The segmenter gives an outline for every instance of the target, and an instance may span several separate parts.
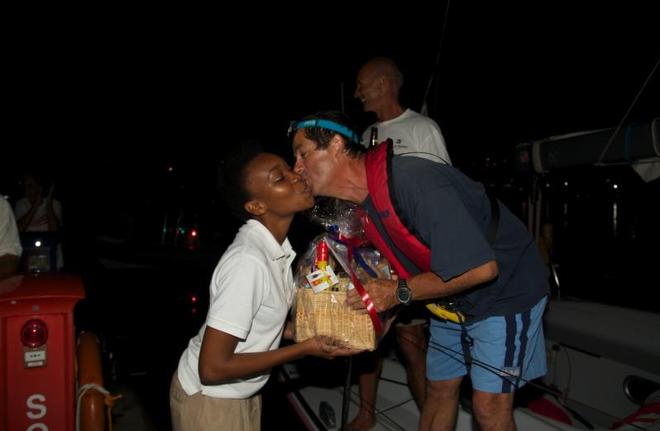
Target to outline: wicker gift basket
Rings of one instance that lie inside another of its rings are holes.
[[[352,280],[352,273],[363,285],[371,278],[391,278],[389,263],[375,249],[367,247],[356,247],[355,242],[351,245],[347,243],[345,234],[338,234],[335,228],[333,234],[321,234],[311,244],[298,262],[295,279],[297,288],[296,301],[294,308],[295,324],[295,341],[300,342],[316,335],[330,336],[344,342],[352,348],[362,350],[374,350],[377,344],[377,339],[371,315],[362,311],[353,310],[346,303],[347,292],[354,287]],[[344,213],[344,217],[352,216],[350,211]]]

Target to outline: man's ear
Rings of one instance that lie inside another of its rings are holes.
[[[265,204],[261,201],[256,199],[248,201],[244,204],[244,209],[250,214],[257,216],[261,216],[266,212],[267,208]]]
[[[386,77],[382,75],[375,79],[375,86],[380,90],[381,90],[385,87],[387,83],[387,79]]]
[[[343,138],[339,134],[335,134],[328,145],[328,149],[333,157],[338,157],[336,156],[344,152],[346,148],[346,144]]]

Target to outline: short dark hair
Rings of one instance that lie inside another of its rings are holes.
[[[220,161],[218,169],[218,188],[224,199],[231,213],[241,221],[246,221],[252,218],[252,215],[245,210],[244,204],[252,198],[246,186],[247,173],[246,169],[249,163],[256,158],[259,154],[263,153],[263,148],[260,142],[255,140],[248,140],[240,143],[226,152],[224,156]]]
[[[344,138],[345,146],[345,150],[352,158],[362,154],[367,150],[359,143],[353,142],[351,138],[337,132],[321,127],[310,127],[302,129],[306,138],[316,143],[317,148],[326,149],[331,141],[333,136],[338,134]],[[304,117],[301,121],[322,119],[329,120],[344,126],[352,131],[356,130],[353,123],[346,115],[339,111],[326,110]]]

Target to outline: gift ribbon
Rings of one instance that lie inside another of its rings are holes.
[[[354,286],[361,298],[366,307],[372,321],[376,334],[376,335],[380,336],[382,331],[382,326],[381,322],[374,305],[373,302],[352,269],[351,270],[351,279]],[[349,254],[350,257],[350,251]]]
[[[355,249],[364,243],[364,241],[356,238],[349,238],[335,231],[333,234],[334,239],[347,246],[349,266],[351,280],[362,301],[364,303],[372,321],[377,336],[380,336],[382,331],[382,325],[374,304],[358,278],[350,266],[350,262],[355,258],[359,265],[366,264],[362,258],[358,253],[355,253]],[[361,260],[363,264],[359,264]]]
[[[378,278],[378,275],[372,268],[368,266],[364,259],[361,255],[357,249],[354,253],[354,256],[355,260],[361,268],[367,272],[367,274],[374,278]]]

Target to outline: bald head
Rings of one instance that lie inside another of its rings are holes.
[[[399,98],[400,89],[403,83],[403,77],[398,67],[391,59],[383,57],[377,57],[363,64],[357,75],[354,97],[359,98],[362,103],[365,112],[375,112],[379,121],[386,121],[400,115],[403,111]]]
[[[399,91],[403,83],[403,75],[394,61],[389,58],[383,57],[376,57],[363,65],[360,70],[366,76],[368,76],[372,79],[385,78],[392,81],[396,90]]]

